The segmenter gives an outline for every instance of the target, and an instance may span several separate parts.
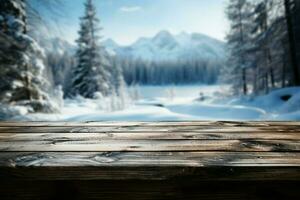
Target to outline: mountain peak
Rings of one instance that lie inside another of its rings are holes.
[[[163,30],[159,32],[153,37],[156,38],[162,38],[173,37],[173,36],[170,32],[166,30]]]
[[[188,37],[189,35],[187,32],[183,31],[181,32],[175,36],[179,37]]]
[[[164,30],[165,31],[161,31],[157,34],[156,34],[152,40],[153,44],[159,47],[160,48],[165,49],[163,48],[171,49],[175,48],[178,44],[176,40],[173,35],[169,32]]]
[[[104,40],[102,43],[104,46],[117,47],[119,46],[114,40],[109,38],[109,39]]]

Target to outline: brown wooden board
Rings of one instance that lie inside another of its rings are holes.
[[[176,177],[185,177],[194,178],[202,180],[228,180],[232,181],[241,180],[300,180],[300,153],[247,153],[241,152],[237,153],[217,152],[123,152],[112,152],[60,153],[49,152],[39,153],[34,152],[22,153],[0,153],[0,177],[3,181],[4,179],[47,180],[112,180],[131,179],[152,180],[168,179]]]
[[[299,195],[296,185],[300,183],[300,122],[206,122],[201,122],[31,122],[0,122],[0,199],[19,199],[22,192],[24,193],[23,199],[54,199],[60,194],[68,194],[75,199],[172,199],[264,199],[270,194],[277,194],[278,199],[298,199]],[[16,195],[6,195],[12,192]],[[255,192],[257,185],[259,192]]]

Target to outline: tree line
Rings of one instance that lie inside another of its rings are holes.
[[[230,23],[230,30],[227,36],[228,46],[230,53],[227,64],[224,68],[222,77],[232,84],[236,94],[258,94],[267,93],[273,89],[300,85],[299,68],[300,57],[299,52],[299,38],[300,34],[299,29],[300,24],[299,21],[300,2],[296,0],[230,0],[227,6],[226,12]]]
[[[125,80],[128,85],[133,85],[137,84],[144,85],[149,85],[188,84],[195,84],[199,83],[208,84],[215,84],[218,80],[219,75],[222,64],[223,64],[221,60],[212,60],[200,59],[188,60],[154,61],[147,61],[140,59],[120,58],[116,58],[116,61],[123,71],[123,75]]]

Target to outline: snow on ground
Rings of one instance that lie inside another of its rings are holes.
[[[227,96],[230,92],[229,86],[222,86],[191,85],[187,86],[137,86],[129,88],[129,93],[133,101],[129,104],[127,104],[125,109],[116,111],[111,110],[111,99],[106,99],[90,100],[79,98],[72,100],[65,100],[64,105],[60,114],[31,114],[31,115],[15,117],[14,120],[31,120],[42,121],[46,120],[55,121],[57,120],[62,121],[176,121],[199,120],[300,120],[300,88],[288,88],[275,91],[267,95],[256,97],[244,97],[234,98]]]

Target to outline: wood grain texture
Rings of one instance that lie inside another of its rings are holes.
[[[300,122],[294,122],[81,122],[0,122],[0,199],[57,199],[61,198],[84,199],[141,199],[264,199],[276,195],[274,199],[299,199],[300,195],[298,188],[300,181]]]
[[[281,122],[159,122],[155,123],[139,122],[92,122],[80,123],[56,122],[50,123],[36,122],[24,123],[20,122],[15,124],[11,122],[2,122],[0,126],[0,151],[5,152],[67,152],[102,152],[106,151],[115,152],[178,152],[203,151],[250,152],[296,152],[300,151],[300,123],[292,122],[285,123]]]
[[[90,140],[86,141],[82,140],[65,140],[64,138],[56,140],[44,140],[38,137],[30,141],[11,141],[13,142],[0,141],[0,151],[5,152],[22,152],[26,151],[39,152],[83,152],[98,151],[102,152],[104,151],[117,152],[121,151],[126,152],[178,152],[201,151],[216,151],[239,152],[250,152],[248,151],[257,152],[300,152],[300,141],[290,140],[118,140],[120,141],[112,140]]]
[[[300,153],[292,153],[240,152],[136,152],[80,152],[76,153],[68,152],[47,152],[39,153],[35,152],[21,153],[15,152],[3,153],[0,154],[0,180],[7,180],[130,180],[167,180],[175,178],[185,179],[190,182],[193,179],[205,181],[228,181],[267,180],[291,180],[295,181],[300,180]]]
[[[197,133],[193,132],[172,132],[168,133],[160,132],[151,132],[147,133],[143,132],[121,132],[117,133],[90,133],[86,134],[82,133],[81,134],[67,133],[0,133],[0,142],[28,142],[36,140],[38,138],[47,141],[75,141],[108,140],[293,140],[300,141],[300,133],[292,132],[284,133],[284,134],[276,132],[258,132],[254,134],[244,133],[246,132],[236,133],[227,133],[229,132],[222,133],[218,132],[214,133],[209,133],[201,132]]]
[[[231,167],[238,166],[246,166],[244,167],[256,166],[260,167],[265,166],[300,166],[300,153],[290,153],[248,152],[2,152],[0,155],[0,166],[5,167],[37,167],[41,166],[50,167],[62,167],[91,166],[96,167],[107,166],[115,167],[113,166],[144,167],[162,166],[169,167],[199,167],[222,166],[227,166]]]
[[[287,126],[280,125],[268,126],[212,126],[214,125],[206,126],[197,125],[185,126],[176,125],[164,126],[150,126],[138,125],[136,126],[30,126],[0,127],[0,133],[109,133],[130,132],[134,132],[153,133],[157,132],[162,133],[190,132],[201,133],[250,133],[264,132],[267,133],[300,133],[300,126],[291,125]]]

